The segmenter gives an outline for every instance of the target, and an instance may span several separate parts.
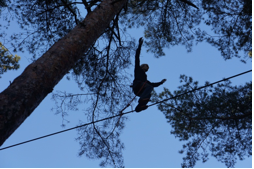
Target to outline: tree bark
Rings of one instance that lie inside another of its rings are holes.
[[[77,26],[68,34],[53,45],[49,50],[33,63],[27,66],[23,73],[14,80],[13,83],[0,94],[0,146],[4,143],[7,138],[15,131],[34,110],[48,94],[52,92],[53,88],[74,65],[78,60],[100,36],[109,25],[110,22],[116,14],[120,12],[127,0],[104,0],[97,6],[95,10],[89,13],[81,24]]]

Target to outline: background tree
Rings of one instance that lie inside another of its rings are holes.
[[[131,76],[125,73],[125,69],[131,65],[130,58],[135,47],[134,40],[126,32],[127,27],[141,26],[145,27],[146,46],[158,57],[164,55],[163,48],[178,45],[185,45],[189,52],[195,42],[207,41],[218,48],[226,60],[231,58],[241,51],[251,50],[251,28],[247,28],[251,21],[251,16],[248,11],[250,7],[243,1],[238,2],[234,1],[226,2],[222,6],[221,1],[201,1],[195,0],[191,2],[182,0],[144,1],[110,1],[108,6],[122,3],[121,7],[117,10],[108,7],[104,14],[114,13],[114,16],[110,15],[111,19],[107,20],[107,25],[105,22],[90,27],[88,26],[103,15],[95,12],[104,5],[98,0],[83,1],[57,0],[46,1],[36,0],[31,1],[20,0],[7,3],[6,12],[0,16],[7,22],[1,24],[1,36],[8,40],[15,51],[29,51],[33,56],[32,61],[35,62],[26,69],[28,73],[14,81],[23,84],[22,88],[31,89],[33,84],[41,89],[36,88],[39,93],[29,93],[28,99],[40,98],[40,101],[29,103],[30,109],[26,115],[21,118],[20,123],[27,117],[46,95],[51,92],[54,86],[66,73],[70,72],[80,88],[80,93],[68,93],[60,91],[53,94],[53,98],[56,102],[56,112],[61,113],[65,123],[65,116],[69,110],[78,110],[77,106],[83,102],[91,105],[87,110],[87,120],[92,121],[104,117],[115,115],[131,96],[129,85],[131,81],[127,78]],[[119,139],[119,135],[124,126],[124,118],[115,119],[84,128],[80,128],[78,139],[81,145],[80,155],[84,154],[91,158],[103,158],[102,166],[109,164],[115,166],[123,166],[121,151],[124,146]],[[9,28],[11,21],[17,21],[23,31],[15,33],[8,38],[3,28]],[[212,28],[216,36],[211,36],[198,25],[203,21]],[[50,72],[41,82],[36,82],[32,79],[41,78],[37,75],[46,70]],[[15,97],[16,94],[9,94],[15,92],[10,89],[2,93],[3,96]],[[237,44],[242,37],[246,37],[242,47],[233,47],[232,44]],[[89,31],[96,28],[102,28],[96,35],[89,34],[83,35]],[[224,29],[228,30],[231,25],[232,29],[230,36],[226,36]],[[247,25],[245,29],[238,29],[237,24]],[[215,11],[214,6],[219,6],[222,12]],[[31,77],[31,82],[26,81],[23,77]],[[91,22],[91,15],[95,16]],[[41,62],[41,66],[34,65]],[[235,2],[239,5],[236,9]],[[16,128],[19,124],[12,125]],[[244,9],[248,12],[240,12]],[[6,101],[6,105],[11,104]]]
[[[0,42],[0,75],[7,71],[8,70],[17,70],[19,68],[19,64],[18,63],[20,59],[20,56],[17,55],[13,56],[4,45]],[[1,79],[1,75],[0,77]]]
[[[0,11],[1,13],[1,9],[2,7],[6,7],[7,6],[5,0],[0,0]]]
[[[124,41],[120,47],[116,46],[115,54],[118,54],[117,60],[112,57],[109,52],[113,47],[112,43],[106,44],[106,50],[93,50],[93,45],[97,38],[103,33],[116,44],[113,40],[112,34],[107,34],[107,29],[113,29],[114,22],[110,23],[115,17],[115,16],[122,8],[124,1],[115,2],[111,1],[103,1],[98,8],[96,8],[78,25],[63,38],[56,43],[41,57],[28,66],[24,72],[18,77],[14,81],[9,87],[2,92],[0,96],[1,104],[0,108],[1,126],[0,132],[1,138],[1,144],[26,118],[47,95],[64,75],[72,68],[74,67],[76,62],[80,59],[82,60],[82,56],[87,57],[93,61],[98,61],[99,65],[94,65],[93,70],[99,71],[91,74],[91,78],[95,78],[98,83],[89,80],[94,79],[88,79],[88,85],[94,93],[92,109],[89,116],[93,121],[97,119],[99,108],[103,108],[103,110],[107,108],[102,105],[101,100],[105,102],[111,102],[110,98],[114,90],[125,96],[118,97],[114,94],[115,97],[123,99],[128,96],[117,89],[119,79],[114,84],[114,80],[117,76],[116,71],[120,68],[126,66],[123,62],[125,58],[125,55],[118,56],[123,52],[127,54],[130,52],[124,52],[127,48],[124,47]],[[91,148],[88,153],[93,153],[97,156],[107,158],[103,164],[108,162],[110,157],[110,163],[121,166],[122,161],[114,158],[119,155],[118,150],[123,148],[122,144],[113,139],[114,147],[110,146],[108,142],[114,138],[116,134],[116,130],[106,132],[101,132],[99,126],[94,125],[90,130],[95,136],[89,135],[92,139],[83,141],[90,142]],[[40,12],[41,6],[43,2],[37,1],[29,4],[39,10],[31,10],[30,12],[35,11]],[[18,1],[19,6],[14,9],[22,9],[23,5],[29,5],[24,1]],[[32,20],[32,16],[36,16],[36,14],[31,15],[28,11],[26,20]],[[116,102],[114,102],[114,107],[109,105],[109,109],[117,108]],[[92,65],[88,65],[83,64],[88,70]],[[95,56],[95,52],[99,52],[100,56]],[[107,122],[104,129],[102,130],[107,130]],[[121,90],[124,90],[124,86],[121,86]],[[76,69],[76,73],[81,72]],[[108,115],[113,113],[108,111]],[[118,102],[124,105],[124,102]],[[44,43],[42,41],[37,43]],[[6,105],[11,104],[11,106]]]
[[[9,50],[1,43],[3,42],[0,42],[0,75],[7,71],[8,70],[18,69],[19,67],[18,60],[19,62],[20,58],[18,55],[13,56]],[[5,7],[7,7],[6,1],[4,0],[0,0],[0,16],[2,11]],[[0,77],[1,79],[1,75]]]
[[[251,27],[252,21],[252,0],[243,0],[239,1],[235,0],[227,1],[222,0],[218,1],[214,0],[193,0],[191,1],[193,5],[191,5],[185,1],[175,0],[148,0],[150,1],[142,0],[133,0],[129,2],[128,14],[123,21],[129,27],[138,26],[144,26],[145,29],[146,45],[151,52],[157,57],[164,55],[163,48],[166,47],[171,47],[177,45],[185,45],[188,51],[190,52],[194,43],[207,42],[218,49],[221,53],[225,60],[235,57],[241,58],[242,62],[246,56],[247,58],[247,54],[252,48],[252,31]],[[210,28],[208,29],[204,29],[204,24]],[[244,51],[244,57],[240,52],[240,51]]]
[[[209,87],[180,96],[162,103],[157,106],[163,113],[172,127],[171,133],[178,137],[180,141],[189,141],[183,145],[183,149],[178,152],[185,153],[186,155],[183,159],[182,167],[194,167],[197,160],[207,161],[210,154],[223,163],[228,167],[234,167],[235,164],[238,158],[241,160],[252,155],[252,83],[247,83],[243,86],[232,86],[230,81],[225,81],[225,83],[218,84],[216,87]],[[165,88],[163,92],[158,95],[155,94],[153,101],[172,97],[198,88],[198,82],[187,76],[181,74],[180,78],[180,82],[184,83],[176,91],[172,92]],[[205,85],[209,84],[207,81]]]
[[[191,51],[193,45],[204,41],[209,43],[220,51],[225,60],[235,57],[239,57],[243,61],[248,56],[248,52],[252,50],[252,31],[251,27],[252,21],[252,0],[246,0],[217,1],[197,0],[187,1],[181,0],[130,0],[118,17],[115,22],[118,26],[118,18],[124,27],[138,27],[142,26],[145,30],[144,34],[146,38],[146,45],[150,52],[154,53],[156,57],[165,55],[163,51],[163,47],[172,47],[176,45],[182,45],[186,46],[187,50]],[[15,33],[12,37],[12,44],[15,49],[23,50],[25,48],[35,55],[39,56],[60,38],[74,28],[75,24],[79,23],[84,18],[85,14],[90,13],[101,1],[97,0],[85,1],[68,1],[64,0],[42,1],[37,0],[32,3],[28,3],[23,0],[19,0],[15,3],[8,7],[8,10],[15,12],[17,20],[25,32]],[[122,32],[116,31],[115,35],[119,36]],[[7,15],[5,17],[6,21],[11,18]],[[29,29],[28,25],[32,26],[34,29]],[[244,56],[240,53],[244,51]],[[35,43],[30,43],[32,41]]]

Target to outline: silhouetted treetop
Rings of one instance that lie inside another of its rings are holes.
[[[209,155],[214,156],[219,161],[223,163],[228,167],[233,167],[238,159],[243,160],[244,158],[252,155],[252,87],[252,83],[247,83],[243,86],[232,86],[230,81],[226,81],[223,83],[219,84],[215,87],[209,87],[189,93],[162,103],[158,105],[159,110],[163,112],[166,118],[172,127],[171,135],[172,133],[181,141],[188,141],[183,145],[183,149],[178,152],[185,153],[185,157],[183,159],[182,167],[194,167],[198,160],[205,162],[209,159]],[[182,93],[198,88],[198,82],[187,76],[181,75],[180,80],[183,84],[176,90],[172,92],[165,88],[163,92],[159,94],[155,94],[154,100],[169,98]]]

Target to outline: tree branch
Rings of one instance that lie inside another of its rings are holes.
[[[236,116],[226,117],[220,116],[222,117],[213,117],[199,118],[192,118],[192,120],[200,120],[213,119],[228,120],[237,119],[241,119],[245,118],[249,116],[252,116],[252,112],[247,113],[242,115]]]
[[[90,11],[91,13],[91,8],[87,2],[86,0],[82,0],[83,4],[84,4],[86,9],[89,15]]]

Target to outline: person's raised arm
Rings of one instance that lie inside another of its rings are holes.
[[[143,39],[142,36],[139,40],[139,44],[137,50],[136,49],[135,62],[135,67],[140,66],[140,55],[141,47],[143,43]]]

